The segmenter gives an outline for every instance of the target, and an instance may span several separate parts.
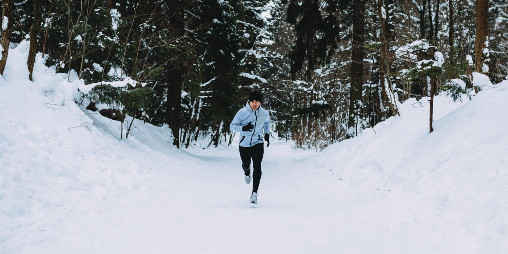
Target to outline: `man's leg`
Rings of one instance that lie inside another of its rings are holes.
[[[253,192],[257,193],[261,178],[262,175],[261,164],[263,158],[264,150],[264,145],[265,144],[261,143],[252,147],[253,149],[252,153],[253,167],[254,168],[253,175],[254,180],[253,185]]]
[[[251,152],[251,148],[249,147],[241,147],[240,145],[239,150],[242,163],[242,167],[246,176],[249,176],[250,174],[250,167],[252,154]]]

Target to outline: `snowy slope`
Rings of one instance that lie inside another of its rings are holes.
[[[401,116],[390,119],[367,131],[357,138],[332,146],[319,156],[318,162],[324,170],[332,172],[331,182],[339,180],[338,191],[349,195],[352,200],[363,199],[367,201],[363,209],[373,211],[371,224],[385,224],[387,220],[394,220],[390,225],[390,232],[399,233],[401,242],[411,240],[423,243],[418,249],[425,253],[508,253],[508,247],[508,166],[508,137],[507,131],[508,81],[495,86],[485,85],[484,91],[475,96],[471,102],[462,104],[450,103],[445,99],[438,97],[436,119],[433,133],[428,134],[428,103],[411,100],[402,105]]]
[[[40,62],[36,64],[35,82],[28,81],[25,64],[28,51],[27,44],[22,44],[10,52],[6,71],[0,81],[0,253],[325,253],[508,253],[508,142],[506,109],[508,105],[508,82],[492,86],[481,80],[485,90],[473,97],[472,102],[454,103],[443,97],[436,97],[435,132],[428,134],[428,107],[427,102],[411,100],[401,106],[401,116],[390,119],[363,133],[359,137],[336,144],[319,153],[291,150],[291,143],[273,142],[265,151],[258,206],[248,204],[251,186],[244,183],[236,146],[204,150],[198,147],[185,150],[177,150],[171,146],[172,141],[167,127],[160,128],[137,122],[128,140],[119,140],[119,123],[80,108],[74,101],[79,101],[77,89],[84,86],[80,80],[69,81],[65,75],[56,74]]]

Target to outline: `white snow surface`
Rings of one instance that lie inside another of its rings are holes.
[[[38,58],[32,83],[28,79],[26,45],[21,44],[10,52],[5,72],[0,81],[0,253],[249,253],[508,253],[508,114],[508,81],[496,85],[488,84],[470,101],[455,103],[444,97],[436,96],[434,133],[428,134],[428,99],[410,100],[401,105],[401,114],[364,131],[360,136],[331,146],[320,152],[293,150],[291,142],[273,141],[265,150],[258,205],[248,204],[251,186],[244,183],[237,145],[205,149],[198,147],[179,150],[173,147],[169,129],[136,121],[129,139],[119,140],[119,123],[105,118],[78,105],[81,81],[67,82],[67,77],[55,73]]]

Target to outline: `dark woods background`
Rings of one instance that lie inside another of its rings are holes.
[[[88,84],[132,78],[135,82],[124,88],[115,88],[105,84],[96,86],[84,100],[91,111],[100,108],[116,112],[112,117],[123,122],[130,116],[158,125],[168,124],[174,134],[176,147],[186,147],[199,140],[209,140],[209,145],[230,144],[233,133],[229,133],[229,124],[237,110],[245,105],[248,92],[257,88],[265,94],[264,107],[270,110],[274,130],[282,138],[295,140],[298,147],[321,149],[330,144],[355,135],[360,131],[398,113],[398,104],[410,98],[422,98],[446,91],[455,98],[474,90],[471,73],[475,70],[486,74],[496,83],[508,76],[508,4],[503,0],[288,0],[275,1],[203,0],[130,1],[126,0],[27,0],[23,1],[3,0],[3,16],[10,17],[8,27],[2,31],[2,45],[15,46],[30,37],[31,51],[42,53],[48,66],[54,66],[57,72],[69,73],[73,71]],[[465,90],[457,84],[457,78],[468,84]],[[130,129],[128,120],[125,125]]]

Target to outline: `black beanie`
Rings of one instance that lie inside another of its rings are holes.
[[[255,100],[261,102],[262,102],[262,94],[258,91],[254,91],[249,94],[249,101],[251,101]]]

